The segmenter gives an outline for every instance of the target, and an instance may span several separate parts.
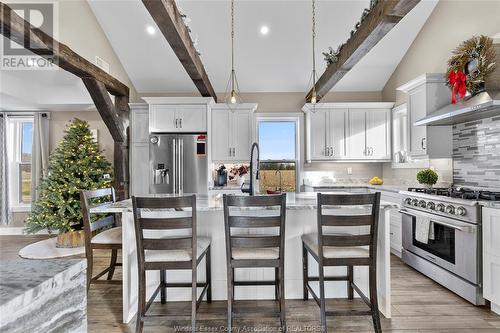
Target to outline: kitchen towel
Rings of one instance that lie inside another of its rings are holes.
[[[428,243],[429,237],[429,233],[431,225],[431,222],[429,218],[420,216],[417,216],[416,219],[415,235],[415,239],[419,242],[426,244]]]

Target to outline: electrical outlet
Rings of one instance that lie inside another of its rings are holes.
[[[347,169],[347,173],[348,175],[352,175],[352,167],[348,167]]]

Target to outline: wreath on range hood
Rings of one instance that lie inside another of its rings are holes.
[[[463,42],[453,51],[453,55],[448,61],[448,66],[446,76],[448,81],[448,85],[452,91],[452,103],[456,103],[457,93],[462,100],[467,92],[474,95],[484,91],[486,79],[495,70],[496,66],[495,61],[496,53],[493,47],[493,40],[486,36],[482,35],[480,36],[475,36]]]

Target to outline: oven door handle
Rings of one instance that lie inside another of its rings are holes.
[[[448,223],[441,221],[431,220],[432,223],[440,224],[444,226],[449,227],[462,232],[469,233],[473,232],[471,227],[462,227],[449,223]],[[405,210],[399,210],[400,213],[408,216],[415,217],[417,216],[417,214],[413,214]],[[421,213],[419,212],[420,215],[428,217],[432,219],[434,217],[430,214],[424,213],[423,212]]]

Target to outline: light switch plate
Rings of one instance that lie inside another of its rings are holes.
[[[347,173],[348,175],[352,175],[352,167],[348,167],[347,169]]]

